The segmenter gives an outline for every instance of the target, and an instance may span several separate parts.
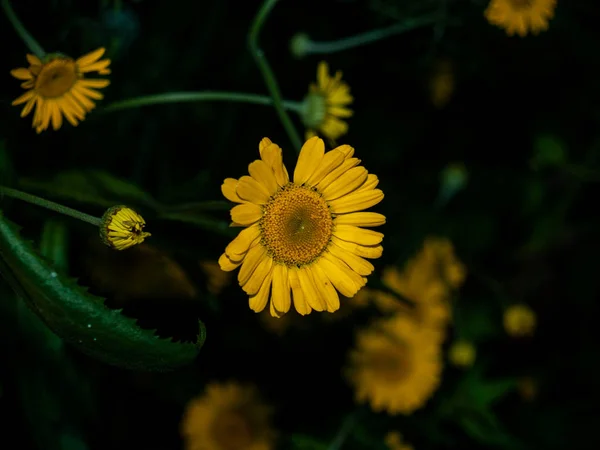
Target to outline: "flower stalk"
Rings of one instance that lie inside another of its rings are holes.
[[[277,81],[263,52],[258,45],[258,40],[259,34],[266,19],[278,0],[265,0],[252,23],[248,37],[248,44],[250,51],[256,62],[262,74],[273,101],[273,104],[296,152],[299,153],[302,143],[299,135],[284,107]]]
[[[0,196],[5,195],[5,196],[17,199],[39,206],[52,210],[61,214],[69,216],[99,227],[103,221],[100,218],[83,213],[79,211],[51,201],[8,187],[0,186]]]
[[[42,60],[45,57],[46,53],[41,46],[26,29],[12,8],[8,0],[1,0],[1,5],[8,19],[11,23],[17,33],[32,53]]]

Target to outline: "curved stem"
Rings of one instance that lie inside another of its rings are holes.
[[[389,27],[374,30],[334,41],[322,42],[317,42],[311,41],[307,48],[309,54],[329,54],[346,50],[378,41],[388,37],[436,23],[438,16],[437,15],[427,16],[419,18],[408,19],[400,23],[395,24]]]
[[[23,25],[12,8],[8,0],[2,0],[1,4],[4,11],[7,17],[13,26],[15,30],[19,35],[31,52],[41,59],[46,55],[45,51],[41,46],[32,36],[26,29]]]
[[[2,186],[0,186],[0,195],[3,195],[25,201],[32,204],[46,208],[71,217],[78,219],[96,226],[100,226],[102,222],[100,218],[86,214],[76,210],[42,198],[14,189]]]
[[[105,107],[100,111],[104,112],[115,111],[143,106],[158,104],[211,101],[225,101],[267,105],[271,105],[275,103],[270,97],[253,94],[219,91],[200,91],[196,92],[171,92],[159,94],[136,97],[114,102]],[[290,101],[282,101],[283,108],[299,112],[301,107],[301,103]]]
[[[258,37],[261,29],[268,15],[275,5],[278,0],[265,0],[252,23],[248,37],[248,46],[262,74],[273,101],[274,106],[285,129],[296,151],[299,152],[302,144],[300,137],[284,107],[277,81],[263,52],[259,47],[258,42]]]

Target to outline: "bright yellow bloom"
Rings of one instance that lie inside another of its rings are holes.
[[[303,145],[291,182],[282,160],[282,149],[265,137],[259,144],[260,158],[249,165],[250,176],[243,176],[239,179],[227,178],[222,185],[222,192],[226,198],[239,204],[231,210],[232,225],[246,227],[227,247],[218,262],[224,271],[232,271],[239,267],[238,282],[249,296],[249,307],[256,312],[262,311],[270,301],[270,313],[277,318],[289,311],[292,301],[298,313],[305,316],[313,310],[333,312],[341,307],[337,290],[345,297],[353,297],[366,283],[366,278],[375,268],[365,258],[379,258],[382,253],[383,234],[363,228],[385,224],[385,217],[379,213],[361,211],[381,202],[385,194],[377,188],[378,178],[359,165],[360,160],[353,157],[354,149],[346,144],[325,153],[324,141],[314,136]]]
[[[413,446],[404,442],[401,434],[397,431],[391,431],[386,434],[385,439],[385,443],[390,450],[414,450]]]
[[[318,133],[334,142],[348,131],[348,124],[341,119],[352,117],[353,111],[347,107],[353,102],[353,98],[350,94],[350,88],[347,83],[341,81],[342,71],[337,71],[334,77],[330,77],[327,63],[322,61],[318,64],[317,75],[317,83],[310,85],[309,92],[303,101],[302,120],[307,129],[306,134],[306,140]]]
[[[449,350],[448,355],[449,360],[454,366],[459,367],[468,367],[472,366],[475,360],[476,354],[476,350],[474,346],[471,342],[462,340],[457,341],[453,342]]]
[[[142,216],[133,210],[125,206],[121,205],[109,208],[102,217],[102,223],[100,226],[100,235],[104,243],[110,247],[117,250],[124,250],[141,243],[152,234],[143,231],[146,223]]]
[[[43,61],[31,54],[26,55],[30,66],[26,68],[18,68],[11,71],[11,76],[24,81],[20,86],[29,90],[12,102],[13,106],[25,103],[20,117],[25,117],[35,108],[32,126],[40,133],[48,128],[51,122],[54,130],[58,130],[62,126],[63,115],[71,125],[77,126],[79,121],[84,120],[86,114],[96,107],[92,100],[101,100],[104,96],[95,89],[105,88],[110,82],[105,79],[85,79],[85,73],[96,72],[101,75],[110,75],[110,59],[99,60],[105,52],[105,48],[100,48],[75,60],[67,56],[59,54],[48,55]]]
[[[181,431],[184,441],[186,450],[269,450],[275,448],[274,441],[274,435],[270,423],[271,409],[262,402],[256,390],[252,387],[242,385],[232,382],[227,383],[212,383],[207,386],[205,394],[189,402],[181,422]]]
[[[231,274],[226,272],[222,271],[217,261],[209,260],[204,260],[199,262],[200,267],[206,276],[207,278],[207,288],[210,293],[217,295],[230,283],[231,278]]]
[[[350,365],[347,371],[348,378],[354,389],[357,402],[369,402],[372,409],[377,412],[384,410],[391,414],[409,414],[422,407],[438,388],[442,369],[440,350],[440,339],[436,331],[418,326],[413,320],[401,315],[396,315],[359,332],[355,348],[350,354]]]
[[[521,304],[517,304],[511,306],[505,310],[503,320],[505,330],[510,337],[518,337],[531,336],[534,332],[537,320],[534,312],[527,305]]]
[[[434,106],[439,109],[443,108],[448,103],[454,92],[455,80],[453,68],[451,62],[448,60],[444,59],[439,61],[435,64],[434,70],[429,83],[431,101]]]
[[[541,31],[547,30],[548,26],[548,22],[554,15],[554,11],[556,7],[556,0],[491,0],[485,12],[485,16],[489,23],[505,29],[507,34],[511,36],[516,33],[523,37],[527,35],[529,31],[536,35]]]

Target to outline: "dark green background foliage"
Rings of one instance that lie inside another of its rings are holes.
[[[376,263],[375,279],[386,264],[402,264],[430,233],[449,237],[468,269],[468,280],[455,301],[460,318],[453,331],[474,340],[479,350],[476,366],[466,373],[446,366],[442,386],[426,408],[407,418],[392,418],[355,407],[340,371],[356,330],[368,320],[371,312],[330,323],[314,314],[303,319],[306,328],[292,329],[282,338],[267,332],[247,305],[247,299],[234,281],[218,298],[208,293],[198,260],[218,258],[231,237],[226,207],[165,210],[165,206],[221,200],[220,185],[224,177],[240,177],[258,154],[258,142],[266,135],[283,147],[288,169],[294,162],[294,151],[272,107],[221,102],[162,105],[102,114],[102,105],[129,97],[181,90],[225,90],[267,94],[267,89],[247,48],[246,35],[260,1],[121,1],[113,1],[23,0],[12,5],[26,26],[47,51],[59,51],[76,57],[103,45],[112,61],[111,83],[97,109],[80,125],[37,135],[10,102],[22,92],[9,70],[25,65],[26,48],[4,16],[0,17],[0,75],[0,182],[97,215],[113,204],[127,203],[143,213],[153,234],[148,243],[180,264],[193,284],[194,298],[171,294],[173,285],[150,298],[124,299],[122,289],[145,280],[109,268],[141,265],[138,249],[116,255],[99,250],[93,227],[9,198],[0,199],[4,217],[22,227],[21,233],[55,265],[144,327],[183,342],[196,338],[198,317],[206,324],[208,338],[194,363],[164,374],[116,368],[83,353],[56,337],[12,292],[8,284],[0,284],[0,448],[62,449],[181,448],[178,426],[185,403],[209,381],[234,379],[255,383],[278,411],[274,424],[282,433],[281,448],[328,448],[346,419],[353,416],[357,423],[342,448],[383,448],[382,438],[389,429],[400,429],[417,449],[478,448],[589,449],[600,446],[597,429],[600,369],[597,354],[599,221],[596,209],[600,164],[600,34],[600,10],[595,0],[560,1],[549,31],[537,37],[510,38],[483,19],[486,1],[448,0],[280,0],[261,33],[261,45],[279,81],[284,98],[299,101],[314,78],[319,55],[296,60],[288,51],[290,37],[302,30],[318,41],[333,40],[425,15],[438,15],[437,23],[365,46],[325,56],[333,70],[342,69],[355,97],[349,133],[339,141],[352,145],[368,170],[378,175],[386,197],[377,210],[386,214],[384,257]],[[537,312],[539,327],[533,339],[517,342],[505,336],[501,326],[502,309],[512,302],[526,302]],[[455,66],[456,91],[445,109],[432,107],[427,82],[438,58],[450,58]],[[469,176],[466,188],[440,203],[440,172],[452,162],[464,162]],[[528,374],[539,380],[540,394],[533,403],[524,403],[516,393],[513,380]],[[2,274],[15,275],[10,258],[3,258]]]

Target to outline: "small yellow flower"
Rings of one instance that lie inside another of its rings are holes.
[[[372,409],[377,412],[386,411],[390,414],[409,414],[422,407],[437,389],[440,383],[442,367],[440,341],[437,331],[420,327],[412,320],[402,315],[396,315],[359,332],[355,349],[350,352],[350,364],[346,372],[349,381],[355,391],[356,402],[369,402]]]
[[[199,262],[200,267],[206,276],[207,278],[207,288],[210,293],[217,295],[230,283],[231,277],[230,273],[222,271],[217,261],[207,260]]]
[[[126,206],[120,205],[111,207],[104,213],[100,227],[100,235],[103,242],[110,247],[117,250],[124,250],[141,243],[152,234],[143,231],[146,223],[142,216]]]
[[[308,94],[303,101],[302,120],[306,128],[306,139],[319,134],[334,142],[348,132],[348,124],[341,119],[352,117],[353,111],[347,107],[353,102],[353,98],[350,94],[350,86],[341,80],[342,72],[338,70],[334,77],[330,77],[327,63],[323,61],[318,64],[317,75],[317,83],[310,85]]]
[[[554,15],[554,11],[556,7],[556,0],[491,0],[484,14],[489,23],[505,29],[508,35],[512,36],[516,33],[523,37],[527,35],[530,30],[536,36],[540,31],[548,30],[548,22]]]
[[[386,434],[385,439],[385,443],[389,450],[414,450],[413,446],[404,442],[402,435],[397,431],[391,431]]]
[[[360,160],[354,157],[354,148],[344,144],[326,153],[323,140],[314,136],[302,146],[292,181],[283,163],[281,148],[265,137],[259,145],[261,159],[249,164],[249,176],[243,176],[239,179],[227,178],[222,186],[222,192],[227,199],[238,204],[230,210],[233,225],[245,227],[227,247],[218,261],[223,271],[233,271],[239,267],[238,280],[241,287],[249,296],[249,307],[259,313],[270,303],[270,314],[279,317],[289,311],[292,304],[300,315],[310,314],[311,310],[333,312],[341,307],[338,292],[348,298],[353,297],[365,284],[374,267],[366,258],[380,258],[383,249],[381,244],[384,234],[364,228],[383,225],[386,218],[382,214],[362,211],[379,203],[385,195],[377,188],[378,178],[359,165]]]
[[[431,101],[434,106],[439,109],[443,108],[448,103],[454,92],[455,82],[453,67],[449,60],[444,59],[439,61],[435,65],[434,70],[429,83]]]
[[[204,394],[190,401],[187,406],[181,422],[181,431],[184,441],[184,449],[189,450],[270,450],[275,448],[275,436],[270,424],[271,408],[264,404],[255,388],[251,386],[244,386],[234,382],[227,383],[209,383]]]
[[[470,341],[459,340],[454,342],[451,346],[449,350],[448,356],[449,360],[454,366],[459,367],[468,367],[472,366],[475,360],[476,356],[476,350],[474,346]]]
[[[75,60],[62,54],[49,54],[43,61],[31,54],[26,55],[29,64],[29,68],[18,68],[11,71],[11,76],[24,81],[21,86],[28,91],[12,102],[13,106],[25,103],[20,117],[25,117],[35,108],[32,126],[40,133],[48,128],[51,122],[54,130],[58,130],[62,125],[64,116],[71,125],[77,126],[80,121],[84,120],[86,114],[96,107],[92,100],[101,100],[104,96],[95,89],[105,88],[110,82],[105,79],[85,79],[85,73],[96,72],[101,75],[110,75],[110,59],[99,60],[105,52],[105,48],[100,48]]]
[[[521,304],[517,304],[511,306],[505,310],[503,320],[505,330],[510,337],[521,337],[533,335],[537,323],[536,314],[527,305]]]

